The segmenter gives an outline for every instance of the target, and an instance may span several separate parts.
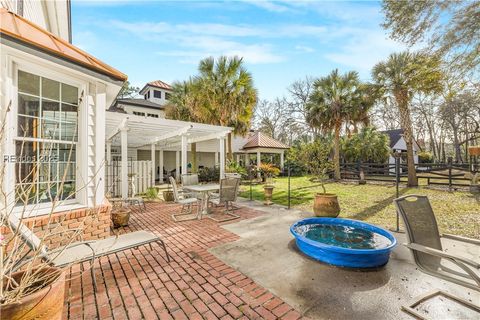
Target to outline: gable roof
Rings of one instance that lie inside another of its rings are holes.
[[[247,142],[241,149],[264,148],[287,149],[289,149],[289,147],[277,140],[276,140],[261,132],[255,132],[255,133],[251,135],[251,136]]]
[[[173,87],[167,83],[160,80],[157,80],[149,82],[139,91],[140,94],[144,94],[147,87],[150,86],[166,90],[173,90]]]
[[[403,133],[404,133],[403,129],[392,129],[394,130],[389,130],[381,131],[381,133],[388,135],[390,140],[390,148],[393,148],[398,141],[403,137]]]
[[[0,32],[2,37],[6,36],[14,39],[22,43],[29,45],[53,55],[108,76],[114,79],[122,81],[127,80],[127,76],[114,68],[108,65],[64,40],[22,17],[11,12],[4,8],[0,8]]]

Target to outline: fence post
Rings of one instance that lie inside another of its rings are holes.
[[[290,183],[291,172],[290,163],[288,166],[288,209],[292,208],[291,207],[291,201],[290,197],[291,195],[290,191],[291,181]]]
[[[396,198],[400,197],[399,196],[399,192],[400,174],[400,166],[401,152],[398,151],[394,153],[395,161],[395,172],[396,192]],[[399,215],[397,211],[396,212],[396,232],[399,232]]]
[[[252,192],[252,185],[253,181],[252,176],[252,169],[251,166],[248,170],[249,174],[249,178],[250,192],[250,201],[254,200],[253,199]]]
[[[452,187],[452,165],[453,159],[454,158],[450,157],[448,159],[448,169],[449,187],[449,191],[451,191]]]

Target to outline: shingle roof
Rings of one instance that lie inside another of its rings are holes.
[[[381,131],[381,133],[388,135],[390,140],[390,148],[393,148],[398,141],[402,138],[404,132],[403,129],[392,129],[394,130],[389,130]]]
[[[250,138],[247,142],[242,148],[243,149],[249,149],[261,147],[262,148],[288,149],[289,149],[289,147],[282,143],[272,138],[261,132],[255,132]]]
[[[109,76],[117,80],[123,81],[127,80],[127,76],[119,71],[92,56],[64,40],[20,16],[7,10],[4,8],[0,8],[0,32],[2,36],[7,36],[29,45],[33,46],[37,48],[95,71]]]
[[[124,98],[126,99],[119,99],[115,100],[115,101],[111,108],[112,110],[112,107],[117,108],[118,104],[125,104],[143,107],[155,109],[165,109],[165,106],[152,102],[148,100],[142,99],[128,98]]]

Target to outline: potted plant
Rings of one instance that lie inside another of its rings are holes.
[[[174,197],[173,190],[171,190],[171,186],[168,178],[168,189],[162,192],[164,201],[168,202],[172,202],[174,201]]]
[[[265,183],[264,188],[264,204],[266,205],[270,205],[274,202],[270,201],[272,200],[274,186],[273,183],[273,178],[279,175],[280,173],[280,169],[272,164],[265,163],[265,164],[262,163],[258,169],[262,177],[262,179]]]
[[[131,213],[131,209],[129,209],[127,204],[122,201],[117,204],[113,205],[111,212],[111,217],[114,227],[116,228],[128,226],[129,221]]]
[[[328,173],[332,170],[333,165],[329,158],[331,151],[331,144],[327,142],[319,140],[314,141],[314,142],[303,145],[298,155],[300,160],[309,170],[313,176],[312,180],[319,183],[323,192],[315,194],[313,209],[315,216],[322,217],[337,217],[340,212],[340,208],[337,195],[326,192],[325,183],[329,177]]]

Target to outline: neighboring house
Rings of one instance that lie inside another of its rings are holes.
[[[407,150],[406,142],[403,136],[403,129],[396,129],[392,130],[388,130],[380,132],[389,136],[390,143],[390,147],[393,153],[399,151],[405,154],[401,159],[406,159],[406,154]],[[415,164],[418,164],[418,153],[420,149],[418,145],[414,139],[413,147],[414,153],[414,160]],[[395,164],[395,159],[391,154],[389,157],[389,164]]]
[[[31,197],[24,214],[37,217],[40,226],[42,215],[50,213],[54,209],[59,220],[66,224],[71,219],[77,219],[88,214],[90,208],[99,208],[99,225],[95,225],[95,231],[85,237],[100,237],[109,234],[109,213],[104,201],[105,121],[106,109],[111,105],[127,78],[124,74],[71,44],[70,1],[0,1],[0,121],[6,120],[4,141],[0,141],[0,154],[5,175],[2,188],[7,193],[6,197],[0,196],[0,210],[22,211],[23,203],[19,203],[20,196],[18,192],[20,185],[31,187]],[[51,197],[56,195],[69,196],[61,205],[53,207]],[[41,156],[47,147],[51,148],[54,159],[46,162]],[[64,183],[60,183],[66,166],[70,167]],[[33,179],[29,172],[35,173],[39,179]],[[20,155],[30,160],[18,160]],[[71,151],[73,156],[67,156]]]
[[[168,84],[160,80],[156,80],[148,83],[140,90],[139,94],[143,96],[143,98],[117,98],[108,111],[111,111],[147,117],[158,118],[165,118],[165,106],[168,102],[173,88]]]

